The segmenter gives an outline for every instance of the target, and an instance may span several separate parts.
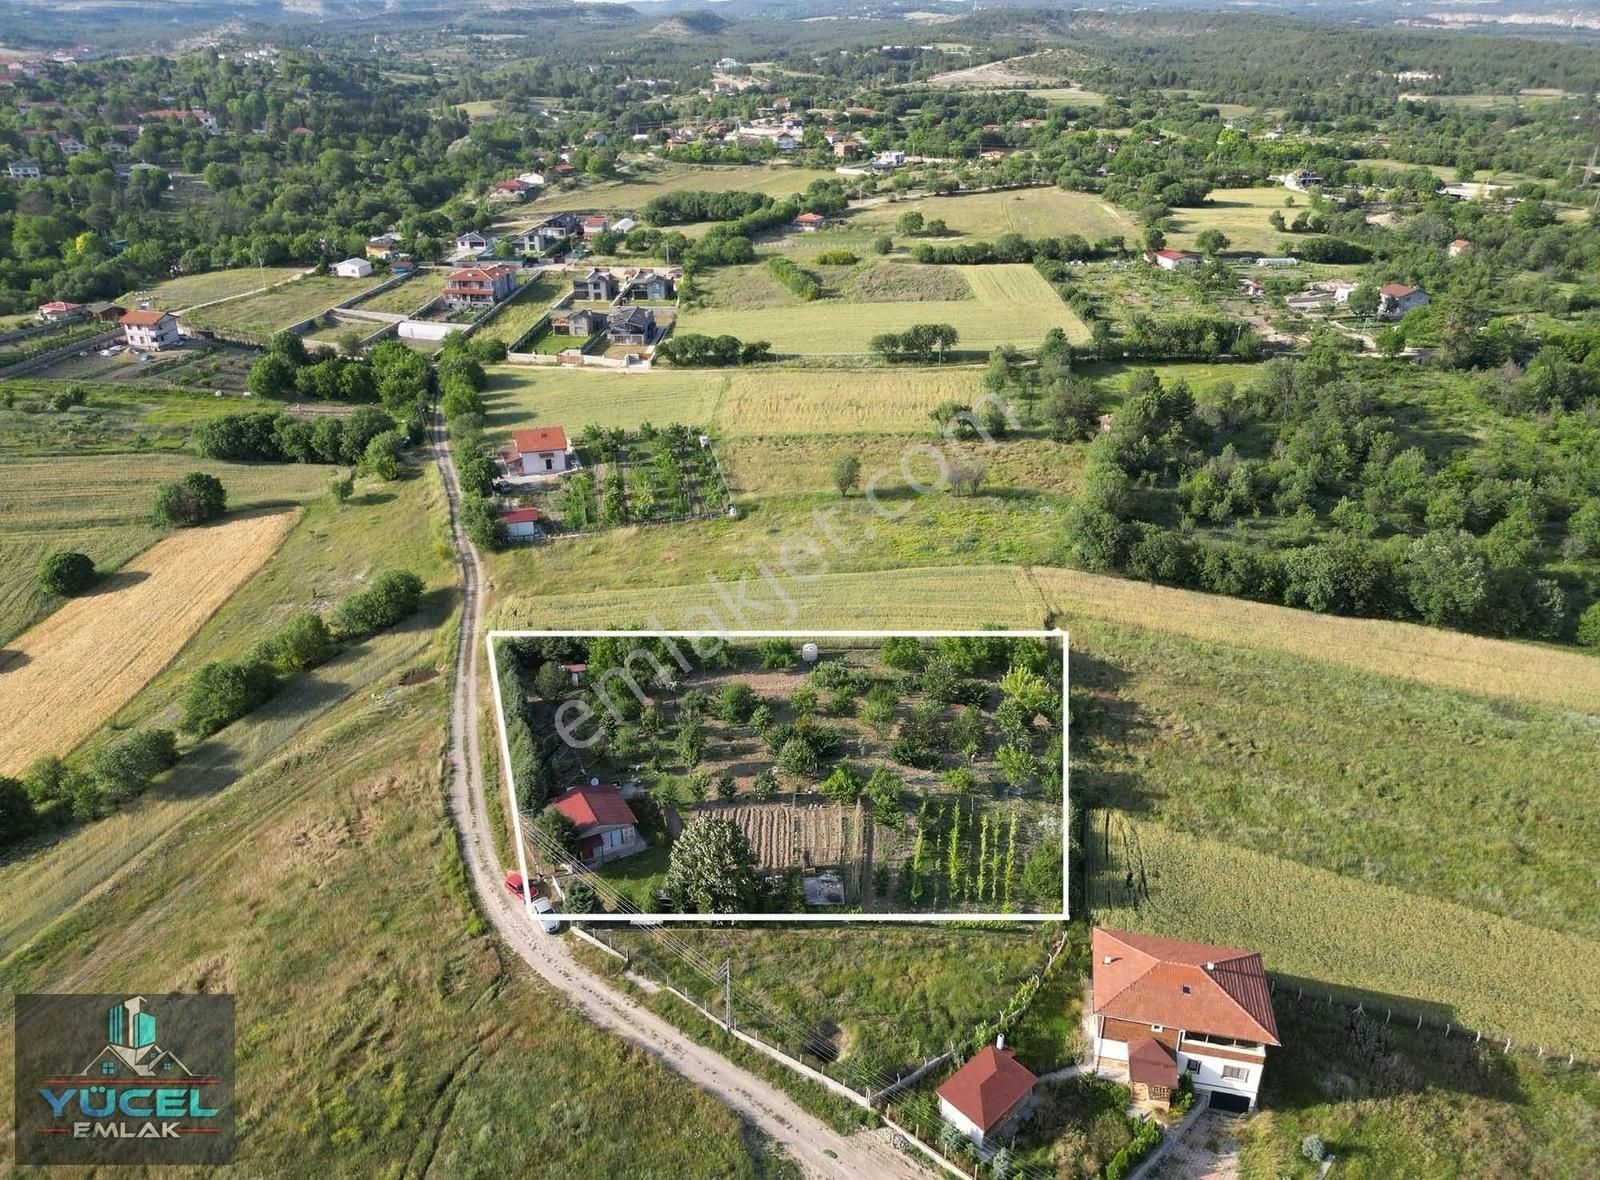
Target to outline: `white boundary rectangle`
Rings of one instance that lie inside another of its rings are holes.
[[[524,883],[523,902],[530,920],[538,918],[533,910],[520,810],[516,801],[496,652],[499,639],[537,638],[587,639],[600,637],[747,640],[778,638],[797,640],[914,638],[919,639],[994,637],[1053,639],[1061,643],[1062,757],[1062,892],[1060,913],[980,913],[836,914],[752,913],[716,914],[579,914],[559,913],[552,915],[562,920],[653,926],[668,923],[754,922],[773,923],[996,922],[1053,922],[1070,920],[1068,884],[1071,870],[1068,860],[1070,810],[1069,759],[1069,634],[1063,630],[825,630],[677,631],[653,630],[573,630],[490,630],[486,637],[500,759],[518,866]]]

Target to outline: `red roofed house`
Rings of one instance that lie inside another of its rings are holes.
[[[795,228],[805,232],[813,231],[823,228],[827,223],[826,217],[814,212],[806,212],[798,215],[792,223]]]
[[[1146,253],[1146,259],[1153,262],[1163,270],[1174,271],[1184,268],[1199,265],[1201,260],[1200,256],[1186,251],[1171,249],[1162,249]]]
[[[1377,314],[1379,318],[1398,319],[1414,308],[1427,305],[1430,299],[1427,293],[1418,288],[1399,283],[1388,283],[1379,288],[1380,301]]]
[[[57,300],[38,305],[36,313],[38,320],[49,323],[65,323],[86,319],[89,313],[84,305],[74,302]]]
[[[549,806],[573,822],[577,829],[579,858],[585,865],[594,866],[644,851],[647,845],[639,836],[636,817],[615,786],[606,785],[580,785],[562,793],[552,800]]]
[[[156,350],[181,344],[182,339],[177,320],[169,311],[139,309],[126,312],[121,316],[119,322],[123,329],[125,341],[129,347],[142,350]]]
[[[1094,1054],[1096,1069],[1102,1060],[1126,1063],[1134,1098],[1157,1103],[1168,1102],[1182,1072],[1188,1074],[1197,1093],[1209,1095],[1212,1106],[1241,1112],[1254,1108],[1264,1070],[1266,1046],[1279,1046],[1270,990],[1259,953],[1145,935],[1096,928],[1092,933]]]
[[[531,539],[543,536],[543,531],[540,525],[541,515],[536,508],[517,508],[500,511],[498,515],[506,529],[506,536],[510,539]]]
[[[575,465],[568,461],[569,443],[562,427],[546,427],[514,431],[511,446],[504,454],[508,467],[512,472],[526,475],[560,473]]]
[[[1470,240],[1462,238],[1458,238],[1451,241],[1447,248],[1447,256],[1451,258],[1457,257],[1465,253],[1470,249],[1472,244]]]
[[[443,295],[444,302],[450,307],[491,306],[510,296],[515,289],[516,267],[508,264],[496,264],[487,266],[472,266],[455,270],[449,275]]]
[[[982,1148],[986,1138],[996,1138],[1006,1132],[1025,1109],[1037,1077],[1016,1061],[1012,1051],[1005,1048],[1002,1036],[995,1045],[985,1046],[938,1088],[941,1116]]]

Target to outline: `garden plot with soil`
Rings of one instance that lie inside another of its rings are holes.
[[[796,637],[697,641],[649,636],[519,637],[501,639],[497,652],[505,731],[530,867],[584,878],[578,912],[825,914],[1059,914],[1063,907],[1061,689],[1063,655],[1058,639],[997,634],[976,636]],[[592,833],[567,823],[574,788],[625,801],[635,829],[622,855],[593,857]]]

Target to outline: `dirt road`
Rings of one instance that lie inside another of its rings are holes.
[[[445,488],[455,549],[462,569],[464,597],[463,623],[459,633],[450,728],[450,812],[460,838],[463,857],[482,911],[505,942],[547,982],[565,995],[588,1020],[637,1046],[724,1103],[780,1145],[807,1176],[833,1180],[875,1179],[926,1180],[929,1172],[893,1146],[887,1130],[843,1136],[800,1107],[782,1091],[690,1039],[574,960],[563,936],[545,934],[501,885],[503,875],[495,853],[485,798],[477,727],[479,662],[483,651],[482,565],[462,529],[458,513],[460,495],[442,421],[434,422],[431,448]]]

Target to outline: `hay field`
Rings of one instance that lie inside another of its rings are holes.
[[[1174,209],[1170,218],[1173,228],[1167,232],[1167,245],[1173,248],[1194,249],[1197,234],[1209,229],[1221,230],[1230,240],[1229,251],[1235,253],[1276,254],[1284,241],[1293,237],[1271,227],[1267,220],[1273,210],[1282,212],[1286,220],[1292,220],[1296,212],[1310,208],[1310,196],[1279,186],[1264,186],[1239,189],[1214,189],[1210,195],[1210,203],[1204,207]],[[1285,200],[1293,197],[1296,204],[1287,207]]]
[[[119,301],[126,307],[136,307],[139,299],[148,299],[152,307],[168,310],[177,310],[213,300],[229,298],[288,280],[305,271],[305,267],[290,266],[266,268],[242,268],[214,271],[178,277],[127,294]]]
[[[41,754],[66,755],[166,665],[227,597],[263,565],[299,517],[295,511],[235,518],[210,527],[178,531],[130,563],[95,591],[71,601],[11,644],[6,671],[0,677],[0,714],[8,718],[0,739],[0,772],[17,774]]]
[[[971,300],[859,303],[822,300],[794,307],[741,310],[713,308],[684,311],[678,326],[679,333],[731,334],[746,340],[769,340],[777,353],[804,356],[867,356],[871,338],[886,332],[899,332],[922,323],[950,323],[959,330],[959,350],[985,350],[1008,343],[1025,348],[1035,347],[1049,329],[1060,326],[1076,343],[1088,340],[1088,330],[1037,271],[1027,264],[954,267],[974,293]]]
[[[382,281],[375,276],[359,279],[347,279],[329,275],[302,278],[270,291],[244,296],[211,306],[185,316],[183,321],[189,326],[230,330],[264,337],[315,316],[377,285]]]
[[[735,492],[759,497],[809,495],[837,498],[831,477],[832,464],[842,455],[854,455],[865,473],[888,472],[881,486],[891,487],[903,480],[906,469],[921,480],[937,476],[938,466],[926,448],[931,435],[924,431],[906,434],[831,434],[731,437],[718,452]],[[1017,439],[991,450],[976,451],[985,467],[985,487],[996,494],[1011,491],[1032,498],[1075,493],[1080,487],[1088,448],[1040,439]]]
[[[1381,1018],[1386,1005],[1445,1023],[1593,1058],[1600,1047],[1600,941],[1551,930],[1401,890],[1184,834],[1152,822],[1132,823],[1134,856],[1151,876],[1151,897],[1137,908],[1120,900],[1126,859],[1118,854],[1096,877],[1095,921],[1104,925],[1237,946],[1265,948],[1266,969],[1331,987],[1335,994],[1363,999]],[[1115,853],[1121,821],[1112,820]]]
[[[953,232],[988,241],[1010,231],[1029,237],[1056,237],[1075,232],[1092,242],[1101,237],[1123,235],[1132,240],[1139,230],[1132,218],[1100,196],[1048,187],[929,197],[911,201],[900,201],[877,206],[850,218],[851,228],[868,228],[892,234],[894,223],[903,212],[920,212],[926,220],[942,219]],[[903,245],[913,245],[924,239],[897,239]]]
[[[59,602],[38,590],[34,580],[39,561],[54,549],[74,549],[88,554],[102,572],[117,568],[164,535],[149,522],[149,506],[156,487],[197,469],[222,479],[233,510],[299,503],[321,494],[333,469],[318,465],[253,465],[220,463],[172,453],[78,458],[58,457],[8,458],[0,466],[0,644],[5,642]],[[237,403],[205,401],[237,409]]]

